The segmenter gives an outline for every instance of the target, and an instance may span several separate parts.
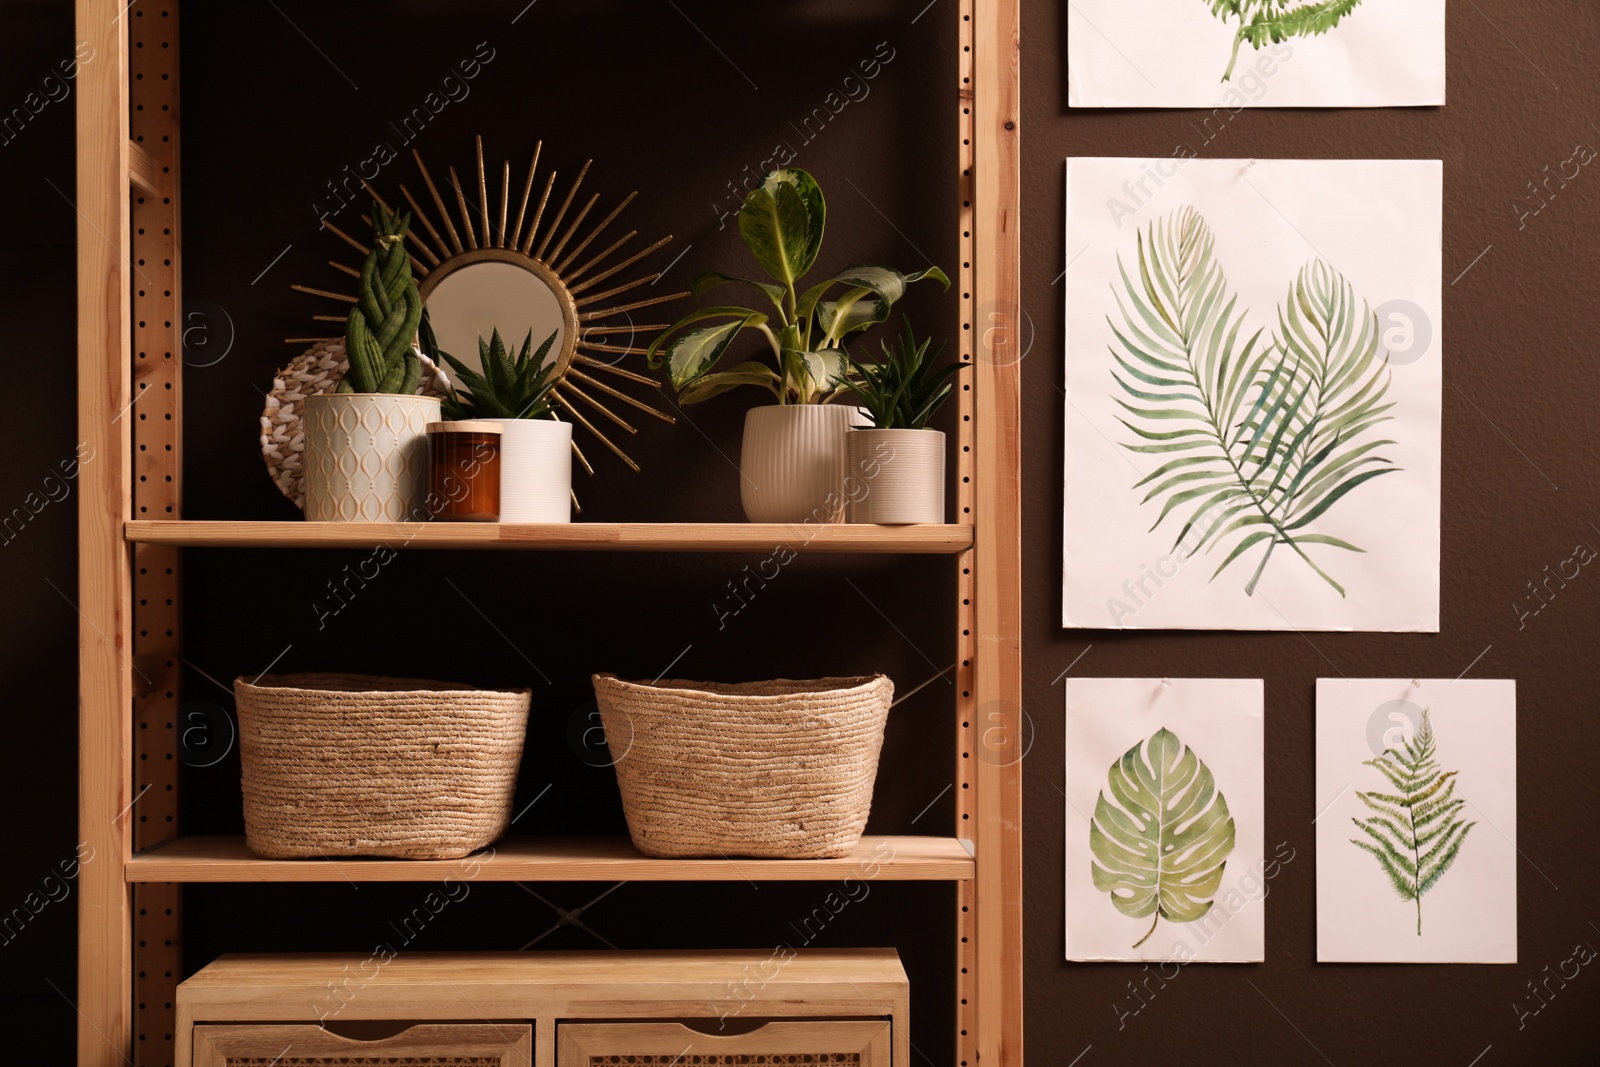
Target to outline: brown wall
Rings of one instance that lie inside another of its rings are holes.
[[[64,897],[60,863],[74,858],[76,842],[76,635],[78,619],[70,600],[76,589],[76,488],[61,476],[61,464],[75,455],[75,223],[74,207],[50,187],[73,190],[73,104],[60,79],[44,84],[74,53],[70,4],[16,1],[0,9],[0,113],[8,115],[34,92],[55,94],[18,133],[15,125],[0,138],[0,202],[9,206],[0,233],[0,323],[4,323],[9,371],[27,384],[4,435],[7,457],[0,465],[0,523],[11,520],[0,533],[0,712],[0,804],[8,814],[0,870],[0,917],[12,921],[0,934],[0,1023],[9,1055],[37,1054],[39,1062],[60,1061],[43,1035],[71,1034],[77,1015],[57,991],[74,989],[75,897]],[[18,928],[13,909],[24,908],[31,892],[38,912]],[[38,908],[47,891],[56,897]],[[17,509],[32,517],[19,523]]]
[[[1521,627],[1515,604],[1580,542],[1599,547],[1592,410],[1600,393],[1589,357],[1600,257],[1600,174],[1586,169],[1521,229],[1513,205],[1581,144],[1600,148],[1594,85],[1600,11],[1595,4],[1545,0],[1513,5],[1452,3],[1449,15],[1447,108],[1355,111],[1243,110],[1206,145],[1195,132],[1206,111],[1068,111],[1065,102],[1065,3],[1029,0],[1024,4],[1024,305],[1036,332],[1025,370],[1025,704],[1038,733],[1026,766],[1027,1049],[1032,1062],[1065,1065],[1091,1045],[1082,1065],[1144,1063],[1161,1054],[1192,1063],[1468,1064],[1492,1045],[1481,1065],[1593,1062],[1600,981],[1583,973],[1520,1028],[1512,1004],[1537,1009],[1524,983],[1543,980],[1584,941],[1600,945],[1593,906],[1600,867],[1592,848],[1573,848],[1572,824],[1596,812],[1595,637],[1600,615],[1600,584],[1583,575]],[[1166,156],[1183,143],[1207,157],[1328,158],[1441,158],[1445,161],[1442,631],[1439,635],[1146,633],[1060,630],[1063,298],[1063,159],[1068,156]],[[1062,671],[1081,654],[1072,675],[1265,677],[1267,851],[1286,841],[1295,858],[1270,885],[1264,965],[1190,965],[1163,988],[1153,979],[1135,1000],[1127,983],[1145,981],[1140,966],[1063,963]],[[1519,960],[1516,966],[1365,966],[1316,964],[1312,698],[1316,677],[1455,677],[1488,648],[1469,676],[1517,678],[1519,687]],[[1450,284],[1489,245],[1493,247],[1469,274]]]
[[[1034,330],[1026,381],[1027,707],[1037,735],[1026,764],[1028,1051],[1035,1065],[1134,1063],[1162,1054],[1190,1063],[1323,1063],[1296,1028],[1335,1064],[1470,1064],[1566,1064],[1595,1045],[1596,977],[1574,981],[1519,1033],[1511,1005],[1594,931],[1595,693],[1596,592],[1580,580],[1519,631],[1514,606],[1528,582],[1596,532],[1589,355],[1600,191],[1586,172],[1521,231],[1511,203],[1580,141],[1600,145],[1591,90],[1600,14],[1588,1],[1453,5],[1450,107],[1440,110],[1240,113],[1202,155],[1440,157],[1446,161],[1444,633],[1415,636],[1064,633],[1059,629],[1060,525],[1062,181],[1066,154],[1162,155],[1189,137],[1192,112],[1066,113],[1062,4],[1030,0],[1025,8],[1025,302]],[[921,0],[677,1],[760,88],[754,90],[670,4],[543,0],[513,27],[522,0],[340,4],[279,0],[272,5],[190,3],[184,13],[186,298],[228,311],[238,335],[225,361],[187,373],[187,513],[196,517],[287,518],[254,454],[258,393],[316,303],[287,291],[290,280],[319,285],[338,244],[316,233],[309,202],[481,39],[499,49],[465,101],[448,106],[421,143],[431,160],[465,163],[474,132],[508,148],[541,135],[564,169],[595,155],[594,183],[610,197],[641,187],[635,218],[695,248],[676,270],[737,261],[738,242],[717,227],[712,200],[882,40],[897,50],[867,100],[849,106],[797,160],[820,176],[834,212],[825,258],[953,263],[954,8]],[[412,554],[319,632],[312,601],[361,553],[190,553],[184,599],[190,658],[219,679],[259,669],[292,642],[284,667],[412,671],[425,646],[432,674],[525,682],[526,666],[488,626],[392,627],[415,603],[450,604],[447,572],[553,680],[541,694],[518,806],[556,784],[526,819],[534,832],[621,832],[615,785],[571,755],[565,729],[591,669],[653,673],[691,642],[683,673],[730,677],[882,669],[909,687],[953,658],[950,566],[932,560],[804,560],[722,631],[711,604],[747,558]],[[1259,676],[1267,678],[1269,845],[1287,841],[1297,857],[1272,885],[1266,965],[1191,967],[1118,1030],[1136,967],[1062,963],[1061,671],[1091,644],[1074,674]],[[1514,968],[1316,966],[1310,700],[1317,675],[1453,676],[1489,645],[1472,676],[1518,677],[1522,704],[1521,957]],[[75,614],[50,586],[74,589],[70,499],[5,546],[3,798],[12,818],[0,905],[14,907],[73,849]],[[71,104],[52,104],[0,158],[0,186],[14,210],[0,233],[8,349],[32,391],[12,400],[4,506],[16,505],[72,448],[72,210],[44,181],[71,190]],[[235,949],[365,948],[417,902],[406,888],[193,888],[185,895],[188,968]],[[714,887],[625,885],[583,918],[621,945],[773,944],[816,906],[825,887],[732,884]],[[744,404],[732,397],[690,413],[697,427],[643,433],[644,477],[610,466],[584,497],[594,518],[737,518],[732,455]],[[838,917],[817,944],[896,944],[914,976],[916,1063],[951,1064],[952,899],[946,887],[882,886]],[[51,1034],[70,1031],[72,990],[73,902],[50,905],[0,955],[10,1058],[62,1062]],[[940,833],[951,825],[948,702],[935,685],[894,712],[872,830]],[[515,948],[554,922],[549,909],[513,886],[491,886],[442,915],[416,947]],[[74,45],[66,2],[7,3],[0,104],[18,101]],[[185,771],[189,831],[239,832],[237,760]],[[955,332],[954,304],[920,292],[908,307],[931,330]],[[568,908],[607,886],[535,886]],[[362,88],[354,92],[295,29],[297,25]],[[540,947],[593,946],[568,928]],[[185,695],[227,699],[191,673]],[[1488,244],[1495,247],[1457,286],[1447,285]]]

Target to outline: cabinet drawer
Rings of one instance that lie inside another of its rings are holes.
[[[510,1022],[506,1024],[419,1024],[391,1037],[368,1041],[339,1036],[314,1025],[202,1025],[194,1027],[194,1067],[299,1067],[372,1064],[393,1067],[523,1067],[532,1062],[531,1026]]]
[[[746,1033],[727,1035],[702,1033],[678,1023],[566,1023],[557,1028],[558,1067],[595,1067],[619,1063],[649,1067],[695,1067],[702,1065],[734,1063],[755,1067],[802,1064],[812,1067],[890,1067],[891,1027],[887,1020],[819,1020],[770,1022]]]

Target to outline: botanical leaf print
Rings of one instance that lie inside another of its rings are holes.
[[[1137,948],[1152,935],[1161,917],[1180,924],[1197,921],[1210,910],[1235,842],[1235,824],[1207,766],[1169,730],[1164,727],[1146,741],[1137,743],[1109,769],[1108,791],[1101,791],[1090,828],[1092,880],[1097,889],[1107,892],[1118,911],[1132,918],[1154,916],[1149,929],[1132,947]]]
[[[1351,819],[1367,837],[1350,842],[1373,856],[1402,900],[1416,902],[1417,936],[1422,934],[1421,898],[1435,885],[1456,859],[1469,832],[1476,822],[1466,822],[1458,816],[1466,801],[1454,796],[1458,771],[1441,771],[1435,756],[1436,743],[1429,712],[1426,708],[1414,737],[1398,749],[1387,749],[1382,755],[1363,764],[1378,769],[1397,792],[1355,792],[1374,814],[1364,819]]]
[[[1338,271],[1319,260],[1304,267],[1289,288],[1269,340],[1262,328],[1251,331],[1214,253],[1216,241],[1199,212],[1188,206],[1137,234],[1137,281],[1118,255],[1122,289],[1113,288],[1121,322],[1108,318],[1115,336],[1113,376],[1126,398],[1118,397],[1119,421],[1140,440],[1123,446],[1135,453],[1164,457],[1161,465],[1133,486],[1147,489],[1142,502],[1163,501],[1152,531],[1176,511],[1186,519],[1172,544],[1188,556],[1230,545],[1211,579],[1258,545],[1262,550],[1244,590],[1250,596],[1279,546],[1295,554],[1343,597],[1346,589],[1313,560],[1307,545],[1364,553],[1357,545],[1307,528],[1361,484],[1399,469],[1376,450],[1397,442],[1370,434],[1373,427],[1390,419],[1388,354],[1380,347],[1378,319]]]
[[[1275,43],[1294,37],[1321,35],[1332,29],[1359,4],[1362,0],[1206,0],[1214,15],[1226,23],[1230,17],[1238,20],[1231,58],[1221,81],[1230,81],[1241,44],[1247,41],[1257,49],[1270,42]]]

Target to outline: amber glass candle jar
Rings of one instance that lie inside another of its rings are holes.
[[[436,520],[455,521],[495,522],[499,521],[501,479],[500,460],[501,426],[494,421],[476,420],[432,423],[426,426],[430,457],[430,488],[427,504],[430,515]]]

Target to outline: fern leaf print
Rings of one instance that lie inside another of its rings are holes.
[[[1278,43],[1293,37],[1307,37],[1325,34],[1334,28],[1360,4],[1362,0],[1206,0],[1214,16],[1226,24],[1231,19],[1238,20],[1230,60],[1221,80],[1225,82],[1231,80],[1241,45],[1247,41],[1257,50],[1269,43]]]
[[[1363,819],[1351,820],[1366,837],[1350,839],[1353,845],[1372,855],[1401,900],[1416,903],[1416,935],[1422,935],[1422,898],[1454,863],[1475,822],[1467,822],[1458,815],[1466,802],[1455,795],[1457,771],[1442,771],[1436,756],[1436,742],[1428,710],[1424,710],[1420,726],[1410,740],[1362,764],[1379,770],[1393,788],[1393,792],[1356,792],[1356,796],[1374,813]]]

